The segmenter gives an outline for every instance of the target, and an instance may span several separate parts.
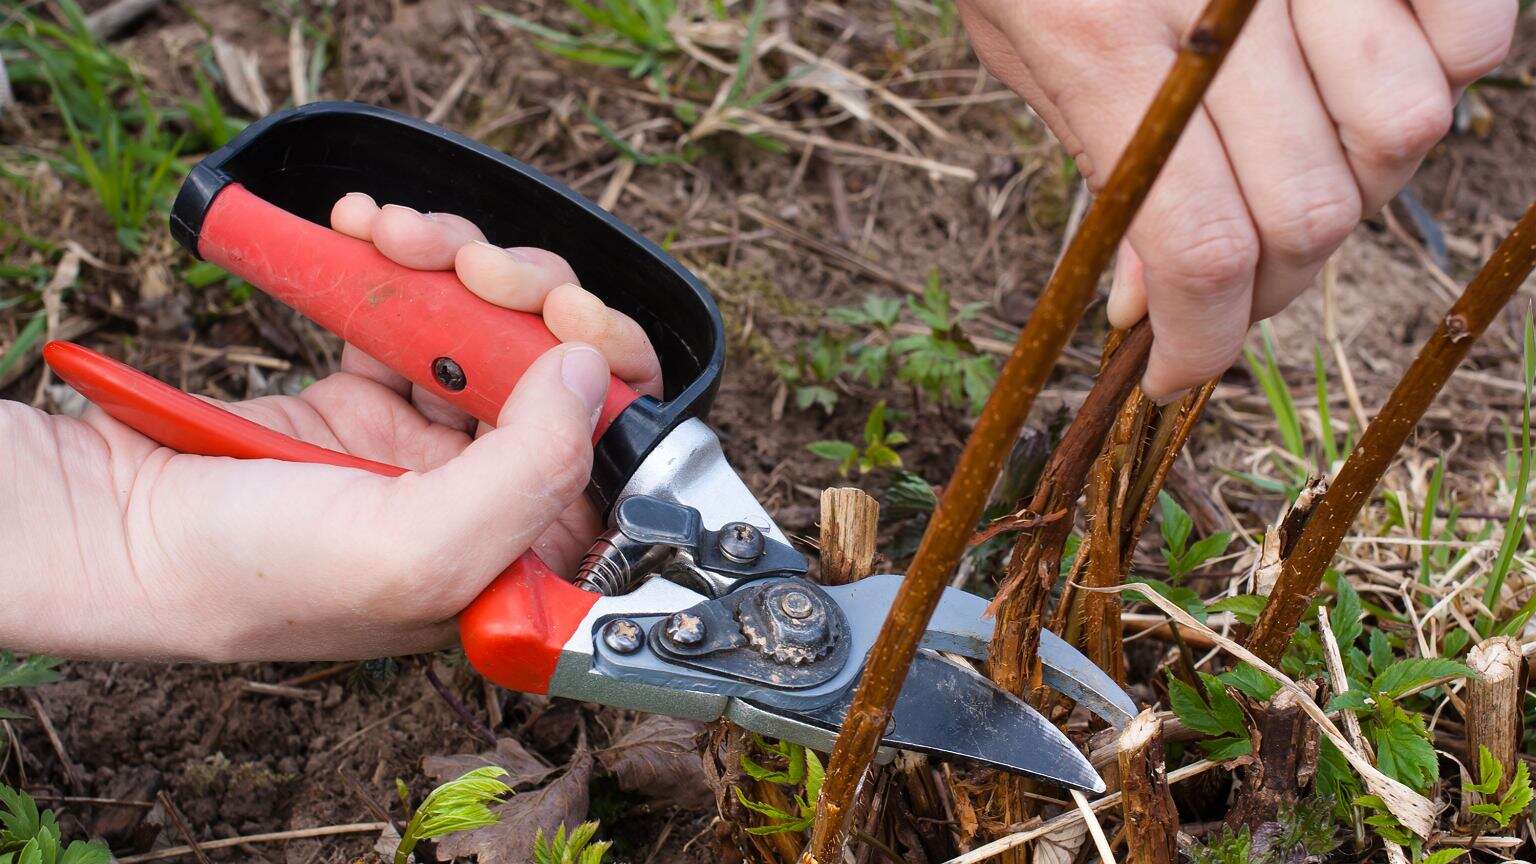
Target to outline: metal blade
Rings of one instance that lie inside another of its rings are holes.
[[[1088,760],[1065,735],[1030,706],[970,670],[948,662],[928,652],[919,651],[897,702],[892,722],[881,741],[883,745],[946,757],[963,758],[1058,785],[1098,794],[1106,788]],[[813,712],[793,712],[769,708],[769,712],[831,730],[840,729],[852,699],[852,689],[838,702]]]
[[[1071,645],[1049,631],[1041,631],[1038,653],[1042,666],[1044,683],[1076,701],[1116,728],[1123,728],[1137,713],[1136,705],[1111,677]],[[987,659],[987,649],[992,637],[995,621],[986,615],[988,600],[957,589],[947,588],[925,634],[924,646],[978,659]]]

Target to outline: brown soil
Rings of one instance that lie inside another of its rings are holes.
[[[739,238],[678,253],[716,289],[732,339],[731,362],[712,417],[733,462],[792,534],[814,536],[817,490],[846,480],[804,446],[821,438],[855,439],[872,402],[887,397],[913,441],[902,453],[908,469],[942,483],[967,431],[964,420],[902,391],[848,386],[836,412],[773,410],[781,385],[770,361],[789,358],[823,326],[825,309],[904,289],[836,262],[740,213],[747,203],[813,236],[854,250],[914,286],[934,267],[957,298],[987,303],[978,335],[1005,339],[1026,314],[1055,257],[1074,190],[1050,137],[1012,101],[932,110],[967,145],[928,154],[978,171],[977,187],[867,160],[777,155],[734,140],[710,142],[694,164],[638,167],[614,210],[652,238]],[[376,819],[341,775],[356,781],[377,804],[390,806],[396,776],[423,792],[422,757],[480,749],[480,744],[422,678],[422,659],[353,666],[303,687],[314,700],[241,692],[242,681],[276,683],[323,669],[326,664],[173,665],[74,662],[65,667],[66,680],[35,691],[79,774],[73,789],[40,723],[12,720],[22,764],[7,763],[5,777],[38,791],[143,800],[167,790],[199,839]],[[86,341],[195,392],[235,398],[293,388],[328,369],[309,325],[263,297],[241,304],[221,288],[145,297],[152,269],[118,248],[87,192],[42,170],[36,191],[25,197],[6,188],[5,210],[25,232],[78,241],[113,267],[87,270],[65,311],[93,327]],[[662,113],[626,94],[644,92],[638,83],[549,59],[520,34],[504,32],[480,19],[472,37],[488,61],[444,122],[503,149],[598,197],[617,156],[581,117],[580,99],[591,99],[610,126],[620,130]],[[338,56],[323,79],[324,96],[366,100],[425,116],[458,73],[469,45],[459,14],[475,18],[468,4],[364,0],[309,10],[334,26]],[[1484,90],[1495,120],[1488,138],[1458,133],[1431,156],[1412,188],[1449,236],[1452,278],[1463,279],[1536,193],[1536,106],[1529,89]],[[1339,255],[1339,323],[1366,406],[1377,404],[1444,303],[1415,253],[1378,217],[1360,228]],[[288,94],[287,21],[262,5],[219,2],[198,5],[200,22],[170,4],[143,21],[120,44],[160,91],[191,96],[203,26],[254,51],[275,103]],[[707,837],[681,849],[708,827],[709,813],[657,808],[601,779],[593,787],[594,808],[623,860],[712,860]],[[1263,398],[1241,367],[1229,374],[1190,448],[1204,478],[1222,468],[1246,470],[1257,446],[1275,439]],[[1489,424],[1519,403],[1515,392],[1468,380],[1443,398],[1420,445],[1432,453],[1464,437],[1465,482],[1476,486],[1488,476]],[[556,763],[570,752],[580,723],[600,746],[612,713],[503,693],[505,731]],[[119,855],[183,841],[174,828],[144,831],[126,809],[71,803],[61,807],[68,831],[109,833]],[[854,25],[843,61],[876,76],[895,66],[885,4],[869,1],[845,13]],[[373,835],[225,850],[215,860],[341,862],[369,854]],[[1293,384],[1311,381],[1310,346],[1321,331],[1322,299],[1314,293],[1273,324]],[[1036,416],[1043,419],[1081,399],[1105,328],[1096,310]],[[1525,304],[1513,304],[1506,325],[1475,349],[1469,366],[1510,382],[1518,379],[1518,321]],[[45,151],[60,147],[56,119],[35,92],[24,92],[6,136]],[[292,372],[273,373],[184,350],[186,344],[215,348],[239,344],[293,363]],[[1219,479],[1216,493],[1255,526],[1266,520],[1277,503]],[[923,52],[915,69],[970,70],[975,63],[959,39]],[[974,80],[956,77],[891,85],[907,96],[928,98],[967,93]],[[487,700],[472,672],[453,666],[446,678],[482,718]],[[985,200],[1021,170],[1031,173],[995,226]],[[1511,70],[1536,65],[1536,19],[1526,15]],[[35,363],[0,395],[31,402],[41,374]],[[839,181],[847,192],[853,236],[843,236],[829,190]],[[845,123],[832,134],[868,146],[889,146],[879,132]],[[824,41],[845,12],[823,10],[807,29]],[[158,237],[162,265],[178,272],[188,260]],[[676,130],[648,133],[642,149],[664,151]],[[879,494],[887,478],[874,474],[852,479]],[[7,344],[16,322],[0,316],[0,344]],[[8,707],[30,715],[24,699],[7,697]],[[810,99],[800,109],[811,115],[825,106]]]

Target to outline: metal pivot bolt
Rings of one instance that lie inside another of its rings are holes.
[[[789,617],[796,620],[802,620],[813,613],[813,604],[810,596],[800,591],[787,592],[780,598],[779,605],[782,612]]]
[[[644,642],[644,634],[640,627],[635,621],[625,618],[619,618],[608,622],[603,629],[602,637],[605,644],[612,650],[620,654],[631,654],[639,650]]]
[[[462,391],[467,386],[467,377],[462,367],[456,361],[449,357],[443,356],[435,359],[432,363],[432,371],[434,379],[445,389],[454,392]]]
[[[686,611],[682,611],[673,614],[666,620],[664,630],[667,641],[675,645],[684,646],[692,646],[701,643],[704,639],[706,632],[705,624],[699,615]]]
[[[732,522],[725,525],[718,534],[717,546],[722,554],[727,558],[738,563],[750,563],[760,558],[764,550],[764,539],[761,531],[754,526],[744,522]]]

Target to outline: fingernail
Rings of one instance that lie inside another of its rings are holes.
[[[562,380],[566,387],[576,395],[591,412],[594,425],[609,388],[610,376],[607,363],[596,350],[585,346],[577,346],[568,349],[562,360],[561,369]]]
[[[370,204],[374,204],[374,199],[368,194],[360,192],[350,192],[343,196],[346,199],[353,199],[365,201]]]
[[[523,263],[536,265],[541,263],[539,257],[534,253],[528,249],[523,247],[513,247],[503,249],[504,252],[515,260]]]
[[[1160,407],[1165,407],[1170,404],[1181,399],[1190,392],[1187,388],[1157,397],[1156,396],[1153,400],[1156,405]]]
[[[403,205],[393,204],[384,204],[381,209],[385,211],[394,210],[402,211],[416,217],[431,219],[430,214],[425,214]]]

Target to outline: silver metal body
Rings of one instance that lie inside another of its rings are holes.
[[[725,717],[749,730],[826,751],[832,747],[843,710],[902,581],[900,574],[879,574],[845,586],[821,587],[841,611],[850,648],[845,666],[827,668],[828,679],[795,690],[758,684],[675,662],[643,645],[602,642],[597,633],[605,622],[645,628],[674,613],[743,596],[732,591],[761,589],[760,576],[803,577],[804,565],[785,570],[736,568],[723,561],[700,567],[697,548],[663,531],[647,542],[673,544],[667,556],[644,552],[617,529],[604,536],[584,573],[602,596],[567,642],[550,683],[550,695],[704,721]],[[904,690],[901,699],[913,701],[907,717],[953,719],[949,726],[920,724],[918,737],[896,735],[891,742],[946,755],[961,755],[1055,779],[1078,788],[1103,788],[1072,743],[1031,708],[966,670],[961,676],[941,652],[985,660],[994,629],[984,598],[947,588],[923,638],[923,658],[912,674],[927,686],[953,690],[954,697]],[[645,496],[696,510],[690,524],[715,532],[735,522],[754,526],[770,543],[786,546],[792,559],[804,561],[726,460],[717,435],[699,419],[691,419],[676,427],[644,460],[619,497]],[[1039,650],[1045,682],[1115,726],[1122,727],[1136,715],[1136,706],[1110,677],[1054,634],[1042,633]],[[651,537],[631,522],[618,522],[618,506],[614,519],[636,538]],[[668,505],[631,502],[651,512]],[[1026,754],[1041,751],[1033,767]]]

